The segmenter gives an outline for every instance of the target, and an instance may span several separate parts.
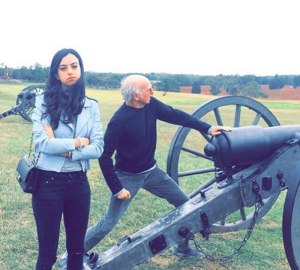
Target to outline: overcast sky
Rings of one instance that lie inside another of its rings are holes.
[[[2,0],[0,4],[0,62],[10,67],[32,66],[38,63],[44,66],[49,66],[53,55],[58,50],[65,47],[72,47],[82,55],[86,71],[125,73],[139,72],[143,73],[156,72],[207,75],[245,75],[250,74],[259,76],[270,75],[300,75],[299,0],[105,0]]]

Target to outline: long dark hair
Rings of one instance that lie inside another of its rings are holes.
[[[78,52],[73,49],[64,48],[59,51],[54,55],[51,63],[49,76],[47,81],[46,88],[44,94],[44,99],[46,110],[42,117],[50,116],[52,129],[57,129],[61,115],[64,122],[68,123],[72,122],[77,115],[81,113],[84,103],[86,93],[84,79],[84,69],[82,60]],[[61,81],[57,79],[58,69],[62,59],[68,54],[72,54],[78,58],[81,71],[81,75],[78,81],[73,85],[65,89],[62,88]]]

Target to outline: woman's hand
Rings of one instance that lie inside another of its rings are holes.
[[[62,155],[60,156],[71,158],[71,152],[65,152],[59,155]]]
[[[53,139],[55,137],[54,134],[53,130],[50,124],[46,124],[42,126],[44,127],[43,128],[47,134],[50,138],[51,139]]]
[[[90,140],[88,138],[84,137],[77,137],[79,138],[74,138],[74,144],[76,149],[79,148],[81,148],[89,145],[90,144]]]

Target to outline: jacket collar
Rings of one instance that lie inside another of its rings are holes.
[[[77,119],[76,128],[76,132],[75,137],[77,137],[80,132],[84,127],[87,123],[90,118],[92,117],[91,110],[88,110],[88,108],[92,106],[92,102],[89,98],[85,98],[84,103],[84,105],[82,111],[78,116]],[[73,123],[68,123],[70,124],[66,124],[73,130],[74,133],[75,127]]]

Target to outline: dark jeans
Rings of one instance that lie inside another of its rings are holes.
[[[66,247],[68,254],[68,270],[82,270],[83,263],[84,243],[84,238],[86,231],[88,222],[90,205],[90,188],[86,173],[82,172],[63,173],[49,172],[39,170],[39,180],[36,193],[32,197],[32,205],[37,228],[39,247],[39,253],[36,266],[36,270],[51,270],[56,260],[60,229],[61,218],[64,217],[64,222],[66,234]]]

